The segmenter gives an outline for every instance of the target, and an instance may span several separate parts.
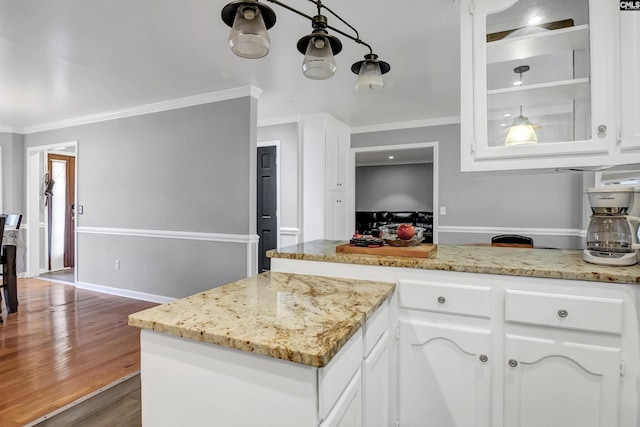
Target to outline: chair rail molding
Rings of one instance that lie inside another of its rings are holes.
[[[448,226],[440,225],[437,231],[444,233],[461,233],[484,234],[510,234],[529,235],[552,236],[585,237],[586,235],[586,230],[563,228],[528,228],[506,227],[469,226]]]
[[[202,232],[162,230],[144,229],[116,228],[83,226],[78,226],[77,232],[83,234],[98,234],[137,237],[160,238],[171,239],[194,240],[233,243],[250,244],[257,243],[259,239],[258,235],[252,234],[245,235],[241,234],[208,233]]]

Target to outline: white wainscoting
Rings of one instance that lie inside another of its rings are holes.
[[[294,245],[298,245],[299,241],[300,232],[299,228],[293,227],[280,227],[280,247],[285,247]]]
[[[245,244],[247,252],[247,278],[257,273],[257,265],[258,247],[259,235],[253,235],[229,234],[165,230],[137,229],[100,227],[79,226],[76,230],[77,233],[86,234],[97,234],[136,237],[189,240]]]

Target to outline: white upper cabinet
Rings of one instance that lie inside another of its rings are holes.
[[[620,35],[618,2],[605,0],[461,0],[461,169],[467,171],[583,167],[630,163],[640,159],[621,159],[619,106],[620,98],[619,88],[618,43]],[[636,41],[636,53],[634,63],[638,63]],[[634,71],[629,71],[629,79]]]
[[[621,158],[619,163],[631,163],[624,158],[633,156],[637,160],[640,149],[640,11],[620,11],[620,20],[621,38],[620,47],[621,69],[621,143]]]

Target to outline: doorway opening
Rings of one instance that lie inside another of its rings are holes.
[[[351,149],[352,173],[350,189],[350,195],[352,211],[350,215],[352,223],[352,229],[356,230],[364,218],[380,212],[390,216],[383,219],[394,221],[394,214],[404,222],[409,218],[419,226],[426,228],[425,233],[435,245],[438,241],[438,164],[438,142],[417,143],[356,148]]]
[[[27,216],[28,220],[27,239],[27,276],[45,278],[49,280],[67,283],[75,283],[77,279],[76,265],[77,253],[76,220],[75,215],[77,179],[77,142],[63,143],[29,148],[27,166]]]

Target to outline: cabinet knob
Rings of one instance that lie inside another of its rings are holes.
[[[564,318],[566,318],[568,315],[568,311],[564,309],[559,309],[557,313],[559,317]]]
[[[443,304],[447,301],[446,300],[445,297],[441,296],[440,295],[437,299],[438,303]]]
[[[486,363],[488,361],[488,357],[486,355],[482,354],[479,356],[479,360],[483,363]]]
[[[518,363],[517,360],[513,359],[510,359],[508,362],[509,366],[513,367],[517,367]]]
[[[599,125],[597,129],[598,129],[598,132],[603,133],[607,131],[607,126],[605,125]]]

